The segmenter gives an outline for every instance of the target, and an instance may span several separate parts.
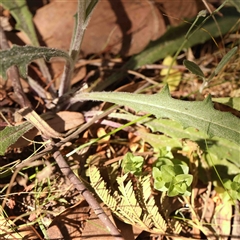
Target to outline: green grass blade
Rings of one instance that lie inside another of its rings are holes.
[[[217,66],[214,72],[215,72],[215,75],[217,75],[229,61],[236,52],[238,48],[239,47],[235,47],[231,49],[222,59]]]

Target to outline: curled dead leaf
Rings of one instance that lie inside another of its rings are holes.
[[[104,128],[100,127],[97,131],[97,136],[100,138],[107,134]],[[99,142],[103,143],[104,142],[108,142],[110,139],[110,135],[109,135],[105,137],[100,140]]]
[[[49,124],[50,128],[51,127],[56,131],[60,133],[67,131],[76,127],[79,126],[84,123],[84,117],[81,113],[77,112],[64,111],[60,112],[59,112],[52,117],[51,119],[45,121]],[[35,127],[28,132],[24,135],[24,139],[23,137],[19,138],[17,142],[11,146],[13,147],[11,148],[17,148],[24,147],[31,143],[35,136],[39,135],[40,133]]]

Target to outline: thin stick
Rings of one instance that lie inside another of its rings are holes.
[[[104,112],[103,112],[98,115],[94,116],[90,121],[85,124],[81,126],[75,131],[71,134],[69,135],[59,142],[55,144],[55,147],[60,148],[63,144],[72,140],[81,133],[87,129],[95,122],[104,117],[108,115],[113,111],[118,108],[118,106],[115,106],[111,107]],[[51,145],[47,145],[45,149],[39,152],[33,156],[28,158],[20,163],[20,164],[16,166],[20,168],[24,166],[25,166],[26,162],[29,164],[34,161],[42,157],[48,153],[53,151],[53,147]]]
[[[66,161],[61,154],[59,150],[56,150],[53,154],[53,156],[63,174],[68,178],[74,186],[82,195],[88,203],[89,205],[102,222],[107,228],[113,237],[117,240],[124,240],[124,239],[121,235],[116,227],[109,218],[95,198],[93,197],[92,193],[88,190],[84,184],[74,173],[69,166]]]

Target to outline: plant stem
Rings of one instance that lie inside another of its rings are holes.
[[[65,65],[63,74],[61,80],[59,90],[59,94],[58,92],[59,97],[68,92],[70,89],[71,80],[74,67],[79,55],[81,45],[85,30],[87,26],[94,8],[98,2],[98,0],[78,0],[78,7],[76,23],[76,28],[73,35],[74,36],[72,42],[69,53],[73,61],[73,65],[72,66],[68,63]]]
[[[27,107],[31,108],[31,104],[27,97],[26,96],[23,90],[20,80],[18,69],[16,66],[11,66],[8,71],[8,76],[12,83],[13,88],[16,96],[19,101],[18,102],[23,109],[23,107]],[[5,50],[10,48],[6,36],[2,27],[0,23],[0,45],[1,49]]]

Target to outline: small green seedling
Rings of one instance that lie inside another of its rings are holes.
[[[182,164],[174,164],[173,162],[169,161],[170,162],[166,165],[164,160],[162,166],[159,161],[157,165],[161,167],[153,167],[152,176],[153,174],[154,182],[154,188],[159,191],[166,192],[169,197],[171,197],[179,195],[190,196],[191,193],[190,188],[191,182],[192,184],[193,176],[187,173],[189,172],[189,166]]]
[[[128,152],[124,157],[121,166],[125,174],[128,173],[135,174],[133,175],[140,176],[142,173],[142,169],[144,160],[143,157],[139,156],[134,156],[132,153]]]
[[[183,163],[178,161],[174,164],[172,160],[173,157],[170,151],[165,149],[161,152],[166,154],[165,156],[161,155],[158,160],[154,164],[152,170],[152,174],[154,181],[154,188],[159,191],[166,192],[169,197],[173,197],[179,195],[190,196],[191,194],[190,186],[193,180],[193,176],[189,174],[189,167]],[[123,170],[124,174],[130,173],[138,177],[142,176],[144,174],[142,170],[143,165],[144,161],[144,158],[140,156],[135,156],[131,153],[128,152],[125,156],[122,162],[121,166]]]
[[[240,201],[240,173],[233,178],[233,181],[232,181],[229,179],[223,179],[223,184],[226,191],[223,192],[223,199],[228,201],[232,201],[233,205],[236,201],[236,200]]]

